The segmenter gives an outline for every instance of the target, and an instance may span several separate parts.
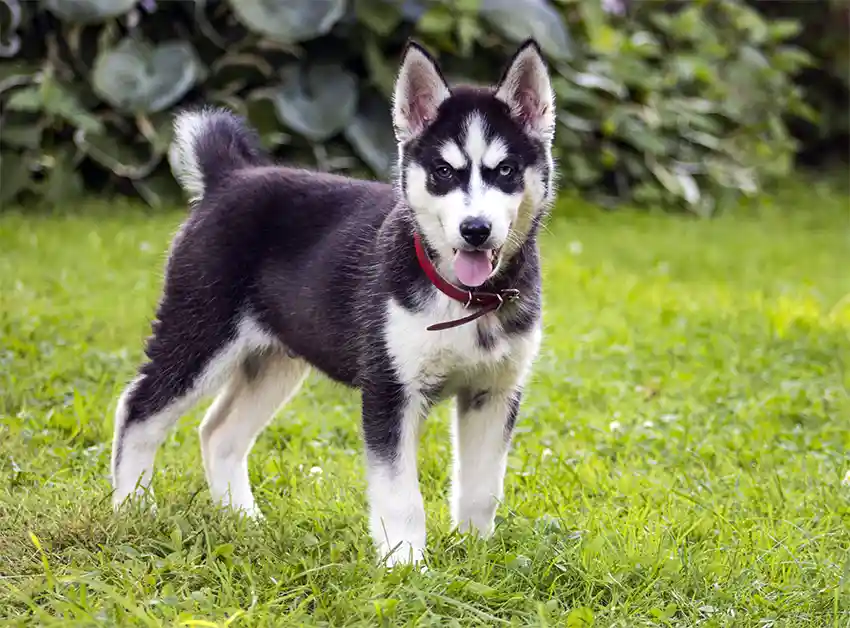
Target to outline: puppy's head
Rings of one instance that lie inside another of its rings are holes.
[[[407,203],[413,209],[422,235],[437,253],[440,268],[468,287],[477,287],[499,272],[500,267],[517,251],[554,194],[552,148],[555,126],[555,104],[547,67],[537,44],[531,39],[519,47],[495,87],[449,86],[432,56],[415,43],[407,45],[394,90],[393,121],[399,148],[400,185]]]

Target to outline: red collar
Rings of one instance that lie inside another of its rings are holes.
[[[519,291],[512,289],[503,289],[497,292],[489,292],[465,290],[451,283],[441,276],[427,254],[419,232],[414,232],[414,239],[416,255],[420,266],[430,281],[438,290],[454,300],[463,303],[465,307],[478,306],[479,310],[468,316],[458,319],[435,324],[427,327],[428,330],[437,331],[459,326],[472,321],[491,312],[498,310],[505,302],[518,300],[520,296]]]

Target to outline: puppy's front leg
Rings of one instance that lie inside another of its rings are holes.
[[[363,390],[363,425],[366,448],[367,474],[371,532],[378,552],[388,566],[419,561],[423,558],[426,537],[424,505],[420,491],[417,470],[417,450],[419,427],[424,411],[424,400],[418,392],[407,390],[386,372],[380,377],[375,377]]]
[[[511,435],[519,408],[521,393],[519,389],[501,390],[464,390],[457,396],[457,407],[453,424],[454,462],[451,501],[453,522],[462,531],[472,530],[486,537],[492,533],[496,508],[503,496],[503,484]]]

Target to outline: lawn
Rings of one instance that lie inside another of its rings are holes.
[[[419,460],[429,526],[428,571],[386,570],[374,560],[367,528],[357,396],[316,375],[262,436],[249,463],[264,521],[254,525],[212,508],[205,486],[196,429],[203,407],[185,418],[163,447],[154,484],[159,506],[157,515],[112,516],[108,472],[114,399],[137,365],[159,290],[165,249],[183,215],[103,202],[59,215],[0,213],[0,615],[11,625],[371,625],[728,626],[850,626],[850,374],[850,280],[847,196],[808,184],[710,221],[629,211],[603,212],[564,198],[543,239],[546,291],[544,344],[518,425],[496,535],[486,543],[452,533],[446,503],[450,462],[447,411],[441,407],[425,429]]]

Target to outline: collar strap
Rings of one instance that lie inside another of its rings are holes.
[[[441,276],[427,254],[419,232],[414,232],[414,239],[416,255],[420,266],[430,281],[438,290],[452,299],[464,304],[465,309],[474,306],[480,308],[468,316],[458,319],[435,324],[426,328],[431,331],[438,331],[463,325],[489,313],[497,310],[506,302],[517,301],[520,297],[519,291],[514,289],[505,289],[494,292],[475,291],[462,289],[451,283]]]

